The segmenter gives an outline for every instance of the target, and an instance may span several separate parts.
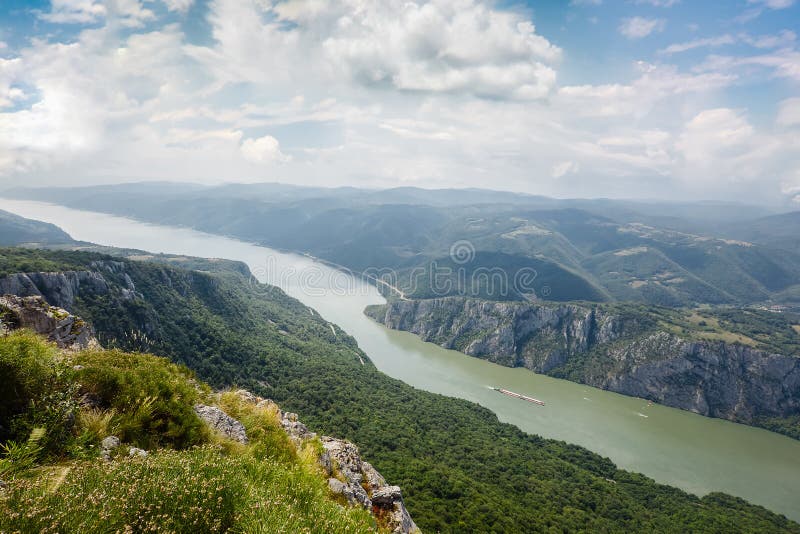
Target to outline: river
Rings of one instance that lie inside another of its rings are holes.
[[[656,405],[649,406],[646,401],[532,373],[526,370],[506,368],[423,342],[412,334],[386,329],[361,313],[366,305],[385,302],[374,286],[301,255],[285,253],[228,238],[187,229],[153,225],[104,214],[76,210],[44,203],[0,199],[0,208],[33,219],[54,223],[79,240],[117,247],[175,254],[233,259],[245,262],[260,281],[276,285],[352,335],[381,371],[418,388],[474,401],[494,411],[500,419],[531,433],[575,443],[612,459],[620,467],[645,474],[657,481],[679,487],[699,495],[715,490],[734,494],[800,521],[800,441],[759,429]],[[545,407],[508,397],[491,390],[489,386],[499,386],[546,401]]]

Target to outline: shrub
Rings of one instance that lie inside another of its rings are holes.
[[[80,385],[80,393],[95,399],[103,410],[113,410],[114,415],[105,425],[113,425],[121,440],[147,449],[159,446],[183,448],[206,441],[209,435],[202,422],[193,411],[193,406],[208,389],[195,381],[191,372],[164,359],[148,355],[99,350],[81,352],[75,356],[75,363],[83,367],[76,373]],[[95,431],[99,422],[95,416]]]
[[[17,331],[0,339],[0,375],[3,380],[3,386],[0,390],[0,441],[10,440],[25,441],[35,428],[45,428],[45,433],[38,443],[45,453],[53,454],[69,436],[76,406],[74,399],[74,386],[71,381],[71,368],[55,347],[31,332]]]

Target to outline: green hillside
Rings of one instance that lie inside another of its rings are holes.
[[[275,288],[255,284],[237,270],[212,273],[192,272],[160,264],[124,261],[118,273],[102,271],[112,288],[106,295],[79,295],[73,309],[93,322],[106,346],[152,352],[189,366],[215,387],[235,384],[277,401],[285,409],[296,412],[315,431],[352,440],[360,446],[363,455],[385,476],[403,488],[407,508],[423,531],[461,532],[476,531],[512,532],[549,530],[626,532],[642,530],[711,532],[748,531],[798,531],[800,527],[764,509],[718,493],[699,498],[615,467],[610,461],[580,447],[525,434],[512,425],[500,423],[494,414],[472,403],[417,390],[378,372],[349,336],[333,334],[327,322]],[[68,252],[39,252],[36,261],[61,262],[66,266],[92,269],[92,262],[109,261],[108,257]],[[30,254],[10,249],[2,250],[2,271],[13,271],[14,262],[31,262]],[[119,284],[126,273],[136,286],[137,298],[126,300]]]
[[[0,246],[13,246],[25,244],[42,245],[47,245],[73,243],[73,239],[65,232],[54,225],[23,218],[0,209]]]
[[[316,464],[316,442],[297,449],[280,425],[279,413],[273,408],[261,408],[241,402],[234,393],[214,396],[206,385],[198,383],[190,371],[153,356],[101,350],[63,353],[34,334],[19,331],[0,338],[0,370],[4,379],[0,424],[11,431],[0,444],[0,476],[5,484],[0,492],[0,532],[76,533],[95,532],[338,532],[343,533],[376,532],[377,525],[367,510],[340,506],[328,490],[327,477]],[[244,424],[250,442],[244,445],[211,432],[192,410],[195,402],[218,404]],[[111,461],[101,461],[101,440],[112,434],[120,437],[122,445],[106,453]],[[136,452],[136,448],[149,450],[146,456]]]

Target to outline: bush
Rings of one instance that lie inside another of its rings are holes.
[[[112,410],[115,415],[104,423],[106,427],[113,426],[121,440],[146,449],[161,446],[184,448],[207,441],[208,433],[203,423],[193,411],[193,406],[208,390],[207,386],[200,386],[188,369],[168,362],[164,359],[148,355],[99,350],[79,352],[73,361],[82,367],[75,375],[80,385],[80,393],[96,402],[103,411]],[[91,418],[95,427],[104,419],[100,414],[82,414],[82,419]]]
[[[0,391],[0,441],[10,440],[25,441],[36,428],[44,428],[46,432],[39,441],[42,452],[51,454],[60,447],[70,434],[75,412],[74,389],[71,380],[71,368],[55,348],[31,332],[19,331],[0,339],[0,375],[4,383]]]

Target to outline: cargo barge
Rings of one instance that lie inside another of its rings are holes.
[[[546,404],[543,401],[524,395],[504,389],[500,388],[493,387],[492,389],[501,393],[512,397],[517,398],[530,402],[543,406]]]

